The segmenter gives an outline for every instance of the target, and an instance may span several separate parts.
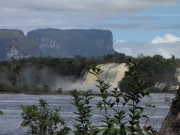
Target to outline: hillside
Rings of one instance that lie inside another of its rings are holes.
[[[32,37],[28,37],[24,35],[22,31],[18,30],[12,30],[4,29],[0,29],[0,60],[9,59],[10,57],[21,58],[32,56],[38,56],[39,49],[38,48],[37,44],[33,38]]]

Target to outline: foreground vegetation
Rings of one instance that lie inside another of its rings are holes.
[[[150,126],[144,125],[144,127],[140,127],[140,120],[143,118],[148,121],[148,116],[143,115],[143,107],[139,106],[139,104],[145,96],[150,97],[149,92],[146,88],[146,83],[140,78],[138,70],[139,64],[132,62],[127,63],[129,70],[126,75],[132,79],[129,83],[129,87],[130,91],[123,93],[117,90],[119,88],[114,88],[110,94],[107,90],[112,86],[104,81],[99,79],[99,75],[103,72],[100,67],[91,66],[91,70],[90,72],[96,76],[98,84],[97,86],[99,89],[100,94],[98,95],[103,99],[98,103],[96,107],[100,109],[99,118],[102,117],[102,119],[99,119],[97,125],[93,125],[91,118],[93,115],[92,111],[92,107],[90,106],[90,102],[93,98],[91,95],[91,90],[85,92],[83,91],[78,91],[75,89],[70,92],[72,97],[72,104],[76,107],[77,111],[73,113],[75,113],[77,122],[74,125],[74,130],[72,130],[66,125],[64,121],[59,115],[60,108],[53,111],[48,108],[45,100],[39,99],[39,106],[35,105],[31,105],[26,107],[21,105],[23,111],[21,115],[22,115],[23,119],[21,126],[28,127],[28,133],[34,135],[66,135],[70,134],[79,135],[95,135],[99,134],[106,135],[143,135],[145,134],[150,135],[156,132]],[[108,100],[109,95],[110,96],[114,97]],[[128,111],[124,109],[125,105],[128,109]],[[113,113],[109,113],[108,110],[112,110]],[[124,119],[129,115],[129,119]],[[152,107],[151,105],[147,105],[147,107]],[[120,107],[121,104],[124,107]],[[101,126],[100,122],[103,123]]]
[[[70,134],[79,135],[135,135],[149,135],[157,133],[150,125],[146,125],[147,121],[149,120],[148,116],[144,115],[143,114],[144,107],[140,106],[139,104],[145,96],[149,97],[150,90],[146,81],[142,78],[143,74],[139,72],[142,67],[143,59],[140,59],[138,62],[134,60],[132,61],[130,60],[127,64],[129,70],[126,74],[125,79],[129,80],[125,83],[128,83],[126,89],[123,93],[117,89],[118,87],[112,89],[111,93],[107,91],[111,86],[110,84],[102,80],[100,80],[99,75],[103,72],[100,67],[90,66],[90,72],[96,76],[98,84],[97,86],[99,89],[99,96],[101,97],[101,101],[96,104],[99,109],[99,117],[98,122],[95,126],[90,118],[93,116],[93,109],[90,105],[91,100],[93,100],[92,91],[90,90],[85,92],[74,89],[70,93],[72,97],[72,103],[77,109],[75,113],[76,117],[76,123],[73,124],[74,129],[70,129],[63,119],[60,115],[60,108],[56,108],[55,110],[51,110],[48,106],[46,101],[42,99],[39,100],[39,105],[33,105],[25,106],[21,105],[22,111],[21,115],[23,119],[21,126],[27,128],[27,133],[34,135],[66,135]],[[17,86],[16,84],[17,82],[16,77],[18,77],[20,72],[15,72],[17,69],[21,69],[16,62],[15,60],[11,69],[15,70],[11,75],[12,81],[10,78],[10,86],[3,83],[0,84],[2,90],[14,89],[20,89],[22,86],[22,90],[32,91],[32,87],[34,92],[38,91],[47,93],[51,90],[48,86],[38,87],[34,85],[30,86],[31,85]],[[140,126],[140,121],[142,120],[145,122],[144,127]],[[168,61],[174,63],[176,62],[175,58]],[[145,107],[155,107],[149,104]],[[124,85],[124,82],[120,83],[120,87]],[[159,58],[163,58],[159,56],[154,56]],[[1,110],[0,114],[4,114]],[[123,108],[128,108],[128,111]],[[178,96],[174,99],[177,100]],[[156,73],[159,73],[158,69]],[[63,89],[59,89],[60,92]],[[129,119],[125,119],[126,116]],[[168,68],[171,67],[167,65]],[[164,73],[165,71],[161,69]],[[109,97],[111,97],[109,101]]]

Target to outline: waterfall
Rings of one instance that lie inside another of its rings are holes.
[[[180,68],[177,68],[175,74],[176,79],[177,77],[177,82],[180,82]]]
[[[159,88],[162,92],[163,88],[165,88],[167,84],[166,82],[156,82],[154,86],[155,87]]]
[[[160,89],[162,92],[163,88],[167,87],[165,86],[170,86],[168,87],[168,91],[174,91],[178,89],[179,88],[180,78],[180,68],[177,68],[175,74],[174,75],[177,81],[175,82],[173,83],[175,84],[164,82],[156,82],[154,86],[155,87],[156,87]]]
[[[118,83],[122,80],[124,76],[126,71],[128,71],[127,66],[126,68],[125,63],[118,64],[116,63],[109,63],[105,64],[101,64],[96,66],[99,67],[104,71],[100,76],[100,80],[104,80],[105,82],[109,82],[113,87],[117,87]],[[177,82],[174,82],[174,84],[165,82],[156,82],[154,86],[155,87],[160,88],[158,89],[163,90],[167,86],[170,91],[177,90],[179,87],[178,83],[180,83],[180,68],[177,68],[176,70],[175,77],[177,78]],[[87,87],[91,86],[95,86],[97,83],[98,82],[94,81],[98,79],[92,74],[88,72],[86,72],[86,74],[84,76],[84,80],[83,85]]]
[[[115,63],[110,63],[106,64],[101,64],[96,66],[99,67],[100,65],[100,67],[104,72],[100,74],[100,79],[106,81],[104,82],[109,82],[111,85],[116,87],[117,86],[119,81],[121,81],[124,76],[126,71],[128,70],[124,63],[119,64]],[[94,81],[98,79],[92,74],[88,72],[87,72],[85,76],[84,77],[84,83],[83,83],[85,86],[96,85],[96,81]]]

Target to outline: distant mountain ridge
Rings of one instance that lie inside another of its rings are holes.
[[[39,49],[37,44],[35,40],[31,37],[29,37],[25,36],[23,32],[19,30],[16,30],[0,29],[0,60],[8,59],[12,57],[19,58],[27,57],[32,56],[37,57],[39,53]]]
[[[89,56],[102,56],[107,54],[111,54],[115,53],[114,49],[113,48],[113,37],[111,31],[107,30],[102,30],[92,29],[88,30],[76,29],[68,30],[52,29],[48,28],[50,29],[43,29],[33,30],[27,33],[26,37],[21,30],[16,30],[0,29],[0,60],[8,59],[11,57],[19,58],[28,57],[49,56],[54,57],[73,57],[74,55]]]
[[[60,56],[67,57],[71,57],[75,55],[90,56],[101,56],[109,53],[111,54],[115,52],[113,49],[112,35],[111,31],[107,30],[93,30],[95,29],[87,30],[80,30],[78,29],[70,30],[50,29],[37,29],[39,30],[34,30],[27,33],[27,36],[32,37],[35,39],[43,53],[55,57]]]

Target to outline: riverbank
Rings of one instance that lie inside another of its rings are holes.
[[[70,94],[60,93],[55,92],[45,93],[37,93],[39,92],[35,93],[30,93],[32,92],[28,93],[24,93],[10,92],[0,92],[0,94],[19,94],[32,95],[68,95]]]
[[[0,92],[0,94],[18,94],[33,95],[70,95],[69,91],[64,92],[60,93],[55,91],[46,93],[34,92],[29,92],[25,93],[21,92],[23,93],[19,92]],[[150,93],[153,94],[174,94],[177,92],[175,91],[171,92],[164,92],[162,93],[158,92],[160,93],[156,92]],[[97,93],[93,94],[95,93],[90,94],[93,96],[97,96],[100,94]]]

